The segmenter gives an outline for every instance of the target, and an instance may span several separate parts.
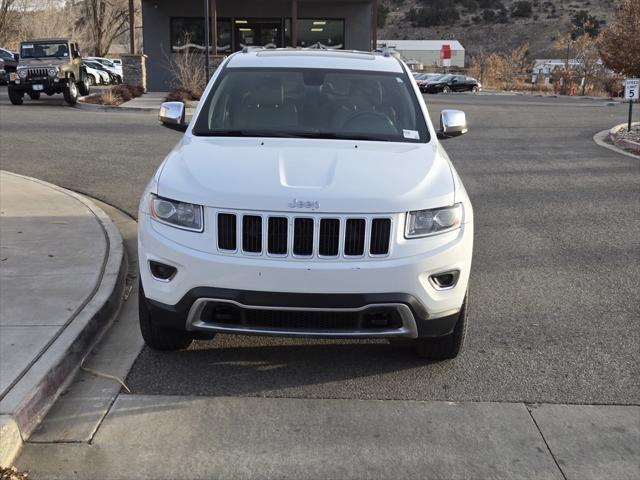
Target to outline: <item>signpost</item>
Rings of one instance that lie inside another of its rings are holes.
[[[629,99],[628,131],[631,131],[632,115],[632,109],[633,101],[640,99],[640,79],[636,78],[637,79],[625,79],[625,99]]]

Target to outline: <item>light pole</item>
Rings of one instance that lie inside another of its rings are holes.
[[[206,80],[208,83],[209,77],[209,71],[210,73],[209,62],[210,34],[209,25],[210,19],[209,4],[209,0],[204,0],[205,17],[204,19],[205,41],[205,62]]]

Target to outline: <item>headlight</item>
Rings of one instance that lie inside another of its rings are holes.
[[[56,76],[58,72],[58,68],[56,67],[52,67],[48,69],[48,74],[51,78],[52,77]]]
[[[24,79],[26,78],[28,73],[26,69],[19,69],[17,72],[18,76],[22,79]]]
[[[151,202],[150,209],[152,218],[160,222],[179,228],[199,232],[203,232],[203,211],[202,206],[166,199],[151,195]]]
[[[460,203],[453,206],[437,209],[408,212],[406,221],[405,236],[407,239],[416,238],[442,233],[453,230],[459,227],[462,223],[463,207]]]

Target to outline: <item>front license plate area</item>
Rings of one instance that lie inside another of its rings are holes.
[[[33,91],[42,91],[43,89],[43,85],[37,84],[36,84],[32,86]]]

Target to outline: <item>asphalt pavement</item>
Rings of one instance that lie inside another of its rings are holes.
[[[408,349],[383,342],[296,340],[222,335],[210,342],[197,342],[185,352],[160,353],[144,348],[125,381],[133,393],[143,395],[188,395],[355,399],[429,400],[619,404],[640,404],[639,356],[640,212],[640,161],[596,146],[592,134],[625,120],[626,107],[602,100],[508,96],[439,95],[426,97],[435,121],[441,108],[459,108],[467,112],[470,130],[466,136],[443,142],[468,190],[476,212],[476,240],[471,282],[470,328],[466,352],[455,361],[433,364],[418,361]],[[96,197],[134,215],[144,186],[180,134],[159,126],[154,114],[85,113],[63,105],[62,98],[54,97],[16,107],[9,105],[4,91],[0,90],[0,156],[3,169],[42,179]]]

